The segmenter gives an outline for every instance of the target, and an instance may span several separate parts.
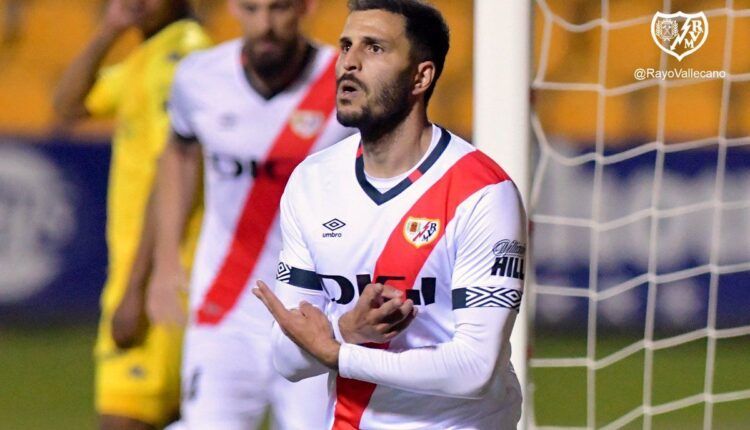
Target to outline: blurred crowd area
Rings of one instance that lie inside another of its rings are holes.
[[[606,47],[601,44],[602,27],[590,23],[603,17],[602,2],[595,0],[546,0],[535,5],[535,72],[542,60],[546,65],[544,74],[535,76],[538,81],[589,84],[598,84],[607,89],[604,135],[607,145],[620,146],[655,140],[658,132],[659,87],[654,85],[630,90],[625,86],[638,84],[633,72],[638,68],[660,68],[661,54],[652,40],[649,19],[608,31]],[[2,15],[0,22],[0,132],[13,134],[44,133],[54,128],[50,104],[51,92],[61,72],[86,42],[96,25],[105,0],[0,0]],[[433,0],[447,17],[453,33],[452,46],[445,72],[431,107],[434,120],[466,137],[472,133],[472,76],[473,2],[469,0]],[[745,43],[750,39],[750,16],[734,18],[731,58],[725,59],[727,16],[721,12],[728,2],[717,0],[671,1],[671,10],[709,13],[710,36],[701,50],[680,62],[669,56],[666,63],[667,69],[724,70],[733,75],[750,74],[750,56]],[[666,92],[665,141],[672,142],[718,136],[723,88],[723,81],[715,79],[681,85],[670,85]],[[580,91],[541,89],[536,92],[535,104],[544,128],[548,133],[570,141],[590,143],[596,138],[598,93],[595,89]],[[347,13],[345,0],[318,0],[315,10],[306,23],[311,35],[322,42],[335,43]],[[738,80],[729,88],[728,138],[750,135],[750,81]],[[200,0],[195,2],[200,16],[217,42],[239,36],[239,29],[227,10],[226,0]],[[665,7],[662,0],[610,0],[605,20],[616,24],[650,16]],[[124,38],[109,58],[111,62],[123,57],[137,42],[137,34]],[[750,9],[750,0],[731,1],[734,10]],[[106,126],[88,124],[83,131],[106,132]],[[564,26],[581,26],[574,32]]]
[[[725,71],[730,75],[743,75],[728,87],[727,138],[750,136],[750,52],[746,46],[750,36],[750,15],[734,17],[731,40],[727,43],[727,14],[750,10],[750,0],[678,0],[666,2],[662,0],[541,0],[535,3],[535,79],[542,82],[598,84],[606,91],[603,138],[608,150],[657,140],[659,125],[659,86],[641,82],[645,88],[639,87],[634,74],[637,68]],[[724,81],[720,79],[668,83],[665,97],[664,142],[671,143],[719,136],[721,107]],[[536,108],[543,126],[549,134],[574,142],[592,142],[596,139],[598,92],[595,87],[581,91],[541,89],[536,92]],[[703,11],[707,14],[710,31],[705,44],[696,52],[680,61],[670,56],[661,68],[662,52],[656,47],[650,31],[652,17],[656,11],[696,13]],[[602,28],[598,19],[611,26],[602,44]],[[539,73],[543,60],[546,64],[546,73]]]
[[[51,95],[57,80],[67,65],[88,41],[106,4],[106,0],[0,0],[0,117],[0,134],[44,134],[54,129],[51,105]],[[444,13],[452,29],[452,49],[435,100],[431,105],[432,114],[436,121],[466,137],[471,137],[472,111],[472,85],[473,1],[439,0],[434,2]],[[317,0],[313,12],[305,24],[309,35],[321,42],[336,44],[347,14],[346,0]],[[197,13],[217,43],[240,35],[240,28],[229,13],[226,0],[196,0]],[[106,61],[113,62],[124,57],[138,41],[138,35],[134,32],[125,36]],[[108,125],[100,123],[83,125],[81,132],[105,133]]]

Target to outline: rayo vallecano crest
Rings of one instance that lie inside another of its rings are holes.
[[[703,12],[691,14],[680,12],[669,14],[657,12],[652,19],[651,29],[652,37],[659,48],[668,54],[673,56],[680,61],[685,57],[700,49],[707,39],[709,31],[709,25],[706,16]]]
[[[410,217],[405,221],[403,233],[406,240],[417,248],[430,244],[439,236],[441,224],[439,219],[434,219]]]
[[[293,113],[290,119],[290,125],[295,134],[304,139],[308,139],[316,136],[323,125],[326,118],[322,112],[309,110],[298,110]]]

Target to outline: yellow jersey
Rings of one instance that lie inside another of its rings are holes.
[[[158,159],[165,146],[169,132],[167,105],[172,79],[179,60],[190,52],[211,46],[210,38],[196,21],[186,19],[172,23],[137,47],[123,62],[103,69],[85,101],[86,108],[92,116],[107,116],[116,118],[116,128],[113,136],[107,207],[107,236],[109,263],[108,281],[101,301],[103,313],[108,314],[114,311],[122,296],[140,239],[148,201],[153,185]],[[189,264],[200,227],[200,211],[194,211],[188,226],[183,248],[183,263]]]

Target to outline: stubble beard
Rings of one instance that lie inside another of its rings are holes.
[[[290,41],[284,43],[279,54],[271,56],[267,55],[259,55],[252,49],[247,49],[246,52],[250,67],[261,79],[272,79],[282,74],[291,61],[294,55],[296,47],[296,41]]]
[[[364,105],[360,111],[345,113],[337,109],[337,119],[342,125],[359,129],[365,141],[375,141],[381,136],[391,131],[406,118],[411,110],[412,104],[410,95],[412,82],[411,71],[407,69],[392,82],[386,85],[377,95],[373,103]],[[372,105],[381,107],[381,113],[373,113]]]

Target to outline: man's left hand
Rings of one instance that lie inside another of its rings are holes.
[[[323,312],[309,303],[302,301],[298,309],[288,310],[269,287],[262,281],[257,281],[257,287],[252,290],[254,295],[260,299],[268,309],[284,333],[300,347],[306,351],[327,367],[337,370],[340,344],[335,341],[330,323]]]

